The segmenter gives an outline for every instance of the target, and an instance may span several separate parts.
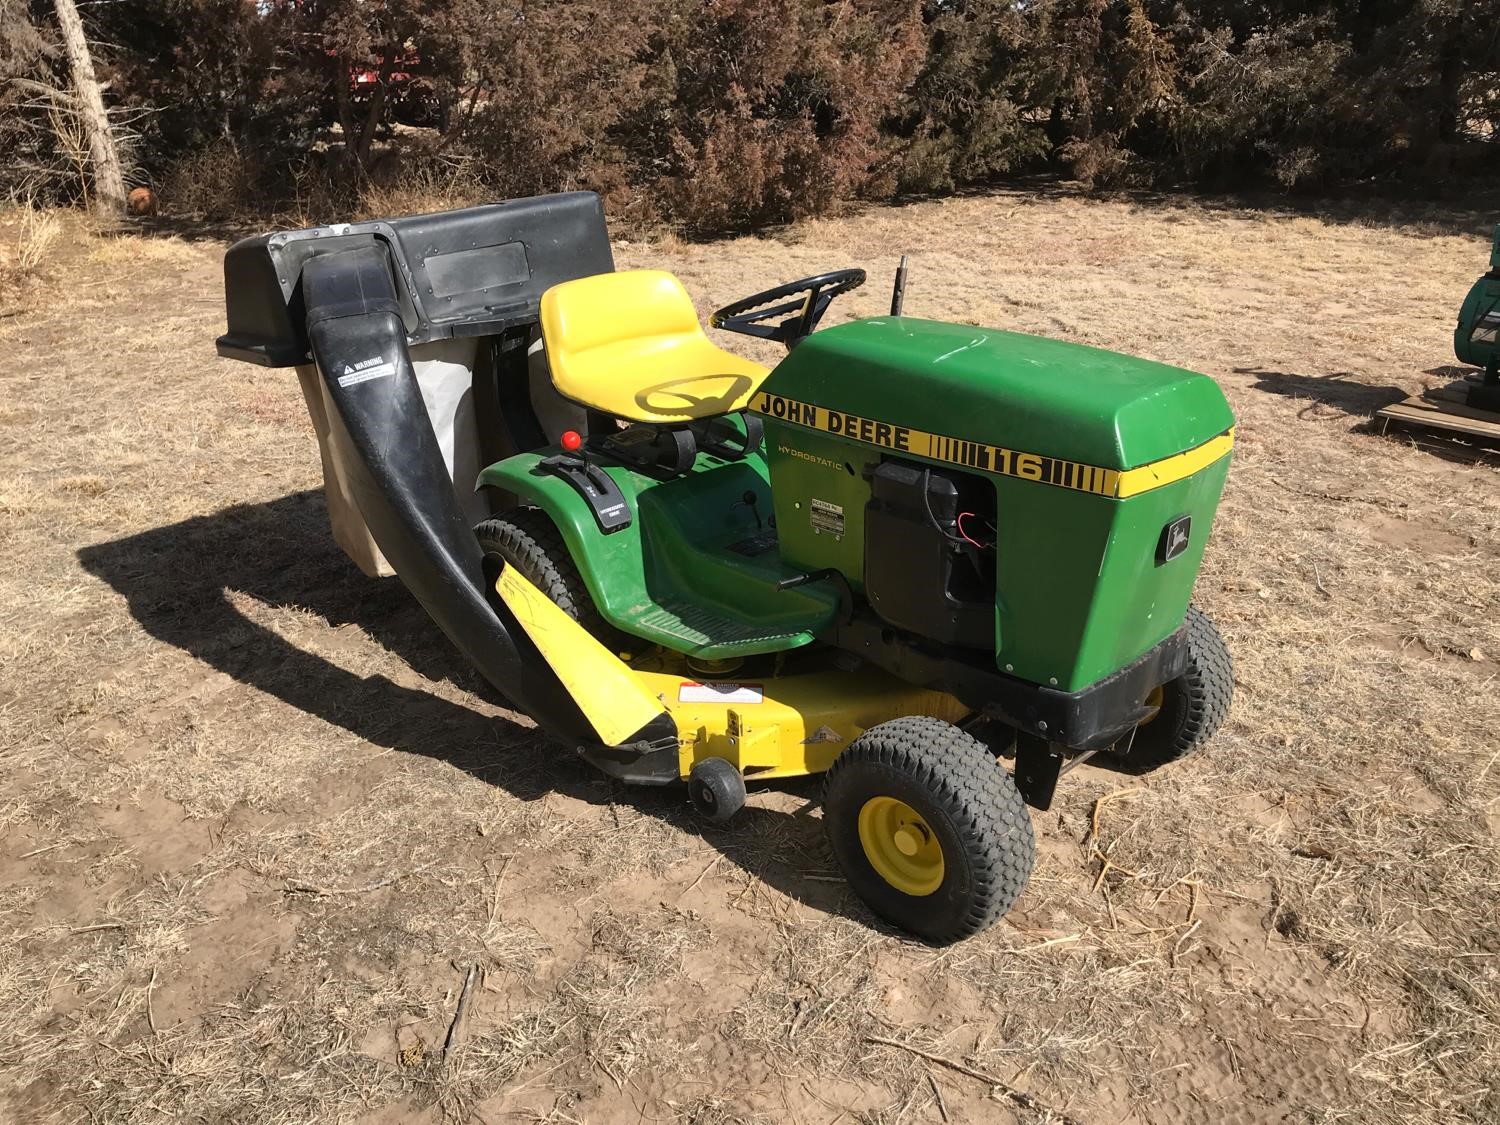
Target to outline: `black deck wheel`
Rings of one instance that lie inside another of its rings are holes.
[[[1158,688],[1146,702],[1156,707],[1155,713],[1136,727],[1133,738],[1126,736],[1118,745],[1122,749],[1098,755],[1097,763],[1120,772],[1141,775],[1194,754],[1215,734],[1228,714],[1233,690],[1232,658],[1211,619],[1192,606],[1186,617],[1189,658],[1186,672]]]
[[[597,608],[559,530],[548,515],[537,507],[522,507],[476,525],[475,532],[485,557],[486,580],[492,583],[498,576],[502,565],[514,566],[529,581],[588,631],[616,653],[639,644],[607,623]]]
[[[745,806],[747,793],[743,777],[733,764],[723,758],[707,758],[695,764],[690,773],[688,781],[689,798],[696,811],[707,820],[718,823],[726,822]]]
[[[838,757],[827,774],[823,814],[834,856],[850,885],[878,916],[918,936],[942,944],[981,932],[1007,912],[1021,894],[1033,866],[1035,847],[1029,812],[1010,775],[983,744],[950,723],[920,715],[886,722],[863,732]]]

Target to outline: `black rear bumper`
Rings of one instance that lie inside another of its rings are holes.
[[[1154,688],[1185,673],[1188,664],[1187,630],[1183,626],[1131,664],[1077,692],[1067,693],[1053,688],[1015,681],[1020,689],[1005,701],[1012,709],[996,715],[1019,728],[1075,750],[1100,750],[1109,747],[1150,713],[1142,702]]]
[[[1177,677],[1187,669],[1188,652],[1185,626],[1181,627],[1132,663],[1079,691],[1068,692],[1005,675],[980,656],[973,659],[953,655],[953,650],[934,651],[915,639],[901,637],[873,616],[860,616],[837,627],[827,640],[906,680],[952,694],[972,710],[1053,744],[1079,751],[1105,749],[1149,714],[1142,702],[1155,687]]]

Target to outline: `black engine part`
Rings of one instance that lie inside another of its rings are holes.
[[[993,533],[996,505],[993,485],[974,475],[934,468],[898,459],[887,459],[869,472],[873,494],[865,513],[865,589],[871,605],[880,618],[895,627],[946,644],[993,650],[995,634],[995,574]]]

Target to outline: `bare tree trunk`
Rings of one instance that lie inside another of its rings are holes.
[[[89,147],[94,179],[94,207],[102,213],[118,216],[125,210],[125,191],[121,166],[81,21],[74,0],[53,0],[62,33]]]
[[[355,154],[357,163],[362,171],[367,171],[373,142],[383,116],[389,83],[395,64],[396,53],[399,49],[399,44],[394,44],[387,48],[378,75],[377,86],[371,97]]]
[[[367,173],[370,154],[377,129],[383,116],[387,88],[394,63],[394,51],[388,50],[379,70],[375,89],[364,109],[363,117],[356,126],[356,106],[349,96],[348,77],[353,66],[340,53],[335,60],[338,71],[335,77],[335,105],[343,135],[346,156],[358,176],[363,177]]]

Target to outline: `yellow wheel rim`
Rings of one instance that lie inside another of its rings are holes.
[[[1164,692],[1163,687],[1159,685],[1153,689],[1144,702],[1144,706],[1149,709],[1149,714],[1138,723],[1138,727],[1144,727],[1156,719],[1160,713],[1164,702]]]
[[[934,893],[942,884],[945,868],[942,848],[926,821],[910,806],[895,798],[878,796],[867,801],[861,809],[858,818],[858,832],[866,857],[878,875],[897,890],[912,896],[925,896]]]

